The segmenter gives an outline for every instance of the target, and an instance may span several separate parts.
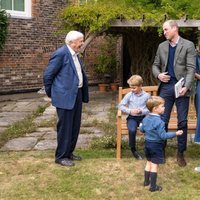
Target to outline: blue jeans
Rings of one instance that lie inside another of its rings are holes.
[[[159,94],[165,101],[165,110],[163,115],[161,116],[166,125],[166,131],[168,131],[168,125],[172,108],[174,104],[175,103],[177,110],[177,116],[178,120],[177,129],[179,130],[183,130],[183,134],[182,135],[177,137],[178,143],[178,152],[182,153],[186,150],[187,146],[187,121],[189,106],[189,97],[185,96],[179,97],[180,98],[175,98],[174,88],[174,84],[172,83],[162,83],[160,87]]]
[[[200,109],[199,111],[200,107],[200,82],[198,79],[197,84],[197,86],[195,100],[195,106],[197,114],[197,125],[195,133],[194,142],[200,142]]]
[[[137,128],[142,121],[145,116],[144,115],[142,116],[130,116],[130,114],[127,118],[127,125],[129,136],[129,145],[132,151],[136,151],[136,136]]]

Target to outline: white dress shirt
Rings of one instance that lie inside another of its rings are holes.
[[[78,58],[78,54],[69,46],[67,45],[69,49],[73,59],[77,72],[79,80],[79,86],[77,87],[81,88],[83,85],[83,76],[81,66]]]

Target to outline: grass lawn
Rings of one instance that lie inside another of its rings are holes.
[[[83,157],[82,162],[76,162],[75,167],[63,167],[54,163],[54,151],[39,151],[17,152],[0,152],[0,199],[12,200],[13,199],[29,199],[76,200],[156,200],[160,199],[165,200],[189,200],[195,200],[200,199],[200,173],[194,172],[194,167],[200,164],[200,146],[194,144],[190,144],[186,154],[187,166],[183,168],[178,167],[175,161],[176,148],[172,145],[167,147],[167,162],[159,168],[158,184],[162,185],[164,191],[152,193],[148,191],[148,188],[143,188],[143,172],[146,160],[138,161],[132,158],[129,150],[123,150],[123,158],[118,162],[115,157],[115,149],[99,149],[77,150],[77,154]]]

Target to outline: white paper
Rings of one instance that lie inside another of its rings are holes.
[[[181,90],[184,83],[184,78],[181,78],[175,85],[174,87],[175,91],[175,96],[177,99],[180,95],[180,90]]]

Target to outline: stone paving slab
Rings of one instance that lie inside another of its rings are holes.
[[[52,141],[52,139],[56,140],[57,136],[57,132],[55,131],[51,132],[46,132],[44,136],[43,135],[43,139],[47,139],[47,140],[51,139]]]
[[[7,127],[18,121],[22,120],[34,111],[36,111],[39,106],[43,106],[50,102],[48,102],[44,100],[45,95],[44,94],[42,95],[35,92],[33,93],[14,94],[12,95],[1,95],[0,98],[0,131],[3,131],[3,128]]]
[[[50,132],[55,130],[55,128],[53,127],[40,127],[35,130],[38,132]]]
[[[32,150],[37,143],[38,139],[34,137],[22,137],[14,139],[13,139],[7,142],[1,149],[3,151],[8,151],[6,150],[13,151]]]
[[[45,132],[34,132],[24,135],[27,137],[31,137],[42,138],[45,134]]]
[[[38,128],[35,130],[37,131],[29,134],[26,134],[26,136],[30,137],[34,137],[51,140],[54,139],[56,139],[57,135],[57,134],[53,127],[49,127],[45,128],[47,127],[41,127],[43,128]]]
[[[47,150],[56,149],[57,144],[56,140],[40,140],[34,147],[33,149],[36,150]]]
[[[57,116],[47,116],[41,115],[43,116],[40,116],[35,119],[34,119],[33,123],[37,124],[35,125],[40,125],[42,123],[48,123],[53,121],[56,117]]]
[[[0,110],[7,112],[5,111],[9,111],[9,112],[14,110],[15,106],[16,108],[16,103],[14,102],[9,102],[11,103],[2,105],[2,109]]]
[[[39,125],[42,121],[43,123],[47,122],[45,123],[51,122],[51,121],[56,119],[57,118],[56,109],[56,108],[51,105],[48,107],[47,107],[43,113],[44,114],[36,118],[33,122],[37,125]]]
[[[1,102],[0,100],[0,108],[1,108],[7,105],[9,103],[5,101]]]
[[[43,115],[56,115],[56,108],[54,106],[50,105],[51,106],[47,107],[43,113]]]
[[[47,104],[46,102],[17,102],[16,105],[16,107],[12,110],[15,111],[21,112],[22,108],[24,112],[31,112],[37,110],[37,109],[39,106],[43,106]]]
[[[19,112],[15,112],[11,111],[9,112],[0,112],[0,118],[5,117],[11,117],[9,118],[15,117],[13,118],[23,116],[28,114],[28,113],[23,111]]]
[[[1,112],[0,115],[0,127],[5,127],[9,126],[18,121],[22,120],[26,117],[28,113],[26,112]]]

